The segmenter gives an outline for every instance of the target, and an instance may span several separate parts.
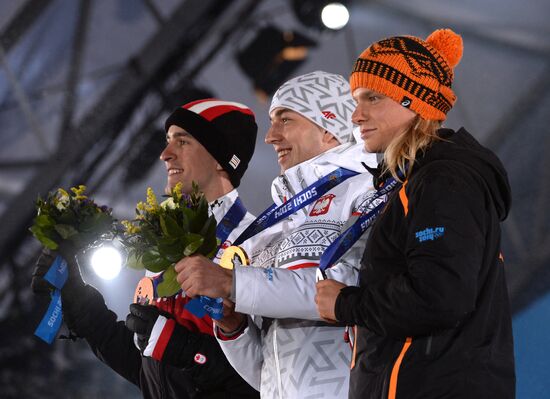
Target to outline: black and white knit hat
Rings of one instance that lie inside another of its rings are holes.
[[[166,132],[172,124],[184,129],[202,144],[206,149],[228,174],[233,187],[238,187],[241,179],[248,166],[253,154],[256,142],[257,128],[253,111],[245,105],[235,102],[230,102],[212,98],[194,101],[176,109],[167,119],[165,125]]]
[[[349,83],[341,75],[320,71],[316,71],[292,79],[283,84],[274,95],[269,110],[270,114],[275,108],[287,108],[300,114],[332,134],[341,144],[355,141],[352,132],[354,127],[351,118],[355,108],[355,103],[351,95]]]

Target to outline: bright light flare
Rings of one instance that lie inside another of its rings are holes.
[[[107,280],[112,280],[119,275],[122,265],[122,257],[119,251],[112,247],[104,246],[95,250],[91,258],[91,264],[94,271],[100,278]]]
[[[346,26],[349,20],[349,12],[346,6],[340,3],[330,3],[324,7],[321,14],[321,18],[323,23],[326,27],[330,29],[337,30],[341,29]]]

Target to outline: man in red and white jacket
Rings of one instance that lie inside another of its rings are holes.
[[[229,364],[213,335],[212,320],[209,316],[198,318],[183,308],[190,299],[179,294],[169,298],[155,299],[151,305],[132,304],[126,322],[118,321],[115,313],[108,309],[101,294],[93,287],[84,283],[74,259],[67,259],[70,269],[69,278],[62,291],[64,321],[75,336],[85,338],[98,358],[127,380],[139,387],[144,398],[257,398],[260,394],[247,384]],[[175,110],[166,121],[166,147],[160,156],[167,168],[167,188],[168,193],[179,181],[183,184],[183,192],[190,192],[192,182],[196,182],[209,203],[211,211],[219,225],[238,207],[240,216],[233,220],[233,227],[219,251],[215,261],[219,260],[219,255],[244,229],[253,219],[241,203],[236,190],[253,154],[257,129],[253,112],[243,104],[213,99],[206,99],[187,104]],[[54,258],[51,254],[44,253],[39,260],[33,276],[32,289],[38,293],[49,293],[50,287],[43,277]]]

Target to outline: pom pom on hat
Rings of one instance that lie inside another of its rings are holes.
[[[436,49],[446,60],[451,68],[454,68],[460,61],[463,54],[463,42],[462,37],[450,29],[438,29],[428,36],[426,42]]]

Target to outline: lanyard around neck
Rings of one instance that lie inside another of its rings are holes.
[[[318,199],[327,192],[336,186],[349,178],[359,173],[343,168],[338,168],[310,185],[279,206],[273,204],[259,215],[235,241],[233,245],[239,245],[243,242],[262,231],[270,227]]]
[[[382,187],[377,190],[369,200],[366,211],[345,231],[333,242],[326,248],[320,260],[319,267],[320,277],[318,274],[318,279],[326,279],[325,270],[333,265],[344,253],[348,251],[361,236],[374,222],[386,204],[390,193],[402,184],[402,183],[392,177],[385,181]]]

